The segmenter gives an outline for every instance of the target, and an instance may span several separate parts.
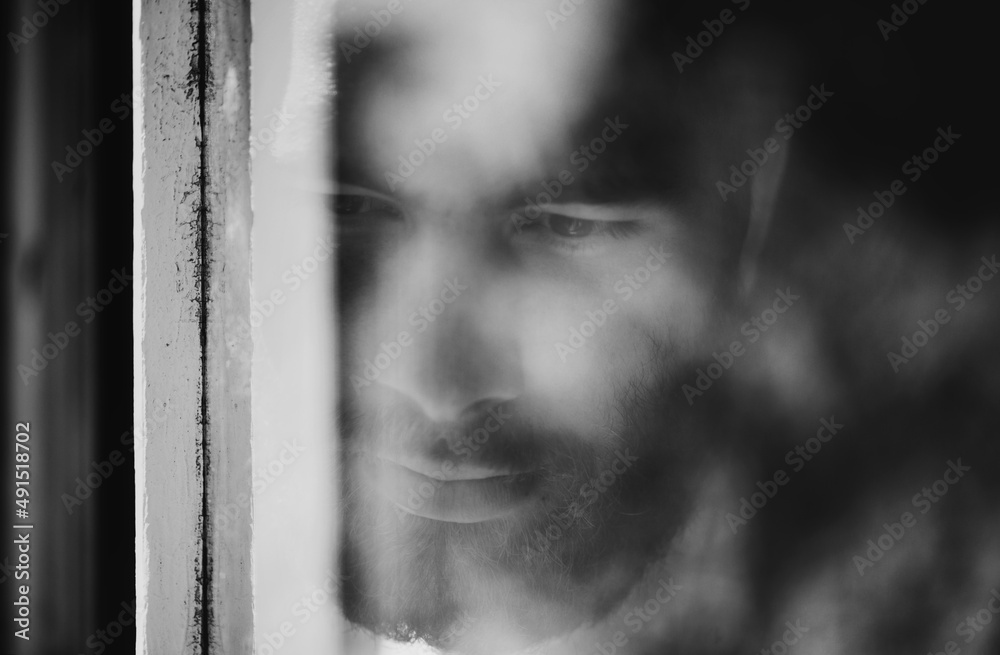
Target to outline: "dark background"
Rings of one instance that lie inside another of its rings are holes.
[[[5,384],[0,461],[4,517],[13,516],[13,440],[15,422],[31,421],[31,517],[34,524],[31,557],[31,642],[13,638],[12,607],[15,580],[0,571],[0,591],[4,600],[0,652],[53,653],[97,653],[129,653],[135,650],[135,623],[126,626],[111,644],[87,639],[108,626],[135,597],[134,454],[120,439],[132,426],[132,288],[120,293],[87,326],[76,312],[77,304],[106,287],[113,270],[132,274],[132,118],[111,111],[112,102],[131,91],[131,3],[123,0],[72,0],[57,11],[39,31],[15,52],[8,34],[22,32],[22,18],[42,10],[37,2],[7,1],[0,10],[3,111],[3,232],[9,235],[0,245],[3,272],[3,367]],[[15,368],[30,359],[30,350],[47,342],[44,332],[59,330],[71,319],[83,327],[67,348],[25,387]],[[111,119],[115,128],[59,183],[50,163],[64,160],[66,146],[80,142],[82,130],[96,128],[103,117]],[[61,496],[74,493],[76,479],[94,471],[90,463],[107,461],[115,449],[126,458],[70,515]],[[38,310],[39,335],[17,343],[14,325],[27,306]],[[0,561],[14,556],[7,529],[0,527]],[[41,231],[29,239],[25,224],[36,225]],[[31,111],[18,111],[18,104],[31,99]],[[37,204],[26,213],[21,203],[28,199]]]

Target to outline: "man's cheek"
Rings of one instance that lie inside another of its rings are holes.
[[[638,390],[652,385],[660,374],[659,368],[667,363],[656,354],[660,351],[635,324],[630,323],[626,317],[612,317],[617,318],[615,326],[610,326],[586,340],[563,361],[557,356],[544,361],[545,345],[535,345],[542,355],[532,360],[529,353],[525,363],[530,396],[553,423],[574,432],[585,439],[590,435],[597,439],[608,432],[604,428],[614,428],[621,415],[615,410],[623,400],[622,390]]]
[[[516,329],[520,332],[526,369],[535,369],[539,377],[560,380],[571,379],[570,375],[589,374],[595,365],[594,352],[607,352],[608,345],[631,339],[630,347],[647,347],[636,335],[647,334],[662,340],[675,334],[688,338],[699,333],[703,326],[705,307],[704,294],[681,273],[663,267],[649,276],[620,275],[618,279],[585,288],[561,288],[545,293],[536,288],[531,291],[533,297],[523,305],[522,318]]]
[[[609,319],[587,314],[589,303],[568,305],[552,302],[547,311],[525,313],[523,323],[518,327],[519,337],[520,365],[524,375],[524,394],[555,424],[575,431],[590,432],[593,428],[593,422],[607,395],[606,384],[609,371],[604,370],[609,343],[607,339],[613,332]],[[617,315],[611,315],[610,320],[618,319]]]
[[[623,304],[623,313],[633,328],[648,336],[650,340],[667,345],[670,350],[669,355],[674,359],[686,359],[699,352],[711,338],[709,320],[711,301],[709,292],[691,276],[675,268],[664,268],[663,275],[651,280],[649,284],[638,290],[627,305]]]

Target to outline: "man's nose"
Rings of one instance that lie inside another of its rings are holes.
[[[412,341],[379,380],[421,410],[430,421],[446,423],[472,419],[475,414],[516,398],[522,392],[523,376],[516,336],[513,332],[511,290],[503,281],[502,275],[480,262],[459,267],[429,267],[424,259],[423,269],[434,268],[417,275],[405,274],[397,281],[405,291],[394,299],[395,303],[403,302],[407,309],[400,315],[398,306],[390,316],[407,316],[407,325],[399,327],[412,333]],[[453,250],[449,258],[454,261]]]

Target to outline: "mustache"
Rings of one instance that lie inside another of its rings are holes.
[[[567,467],[589,460],[603,451],[611,451],[625,444],[625,439],[609,426],[594,426],[602,433],[601,445],[594,445],[572,430],[546,424],[515,401],[499,404],[460,421],[444,423],[432,421],[420,412],[401,403],[383,403],[363,408],[354,399],[342,397],[339,408],[342,442],[345,454],[356,456],[376,456],[380,453],[399,453],[420,450],[423,455],[437,462],[451,461],[455,464],[468,464],[498,469],[550,471],[565,471]]]

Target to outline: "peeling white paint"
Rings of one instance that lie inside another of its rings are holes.
[[[231,124],[235,124],[238,119],[241,105],[241,93],[236,70],[233,66],[229,66],[226,75],[224,88],[222,108],[227,120]]]

